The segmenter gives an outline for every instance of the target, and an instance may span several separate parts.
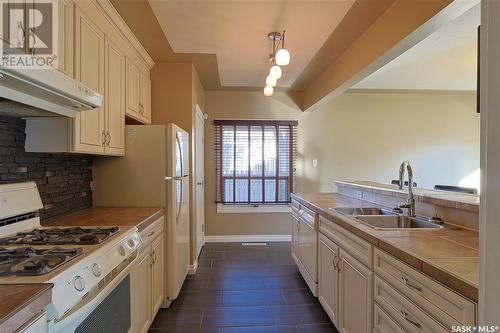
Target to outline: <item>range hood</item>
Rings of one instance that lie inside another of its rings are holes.
[[[33,69],[17,69],[7,68],[0,66],[0,97],[33,107],[24,114],[19,112],[24,108],[16,108],[13,113],[15,116],[22,116],[31,117],[35,115],[44,116],[58,116],[75,117],[78,112],[89,110],[102,106],[102,95],[85,86],[76,80],[61,72],[53,68]],[[4,109],[2,115],[10,111]]]

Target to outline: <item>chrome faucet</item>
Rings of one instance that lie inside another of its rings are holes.
[[[409,161],[405,161],[400,165],[399,172],[399,189],[402,190],[404,183],[404,173],[406,168],[408,175],[408,197],[406,202],[399,203],[397,208],[401,209],[407,207],[409,216],[415,216],[415,201],[413,191],[413,170]]]

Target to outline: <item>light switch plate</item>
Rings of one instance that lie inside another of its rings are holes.
[[[312,165],[315,169],[318,165],[318,160],[317,159],[313,159],[312,161]]]

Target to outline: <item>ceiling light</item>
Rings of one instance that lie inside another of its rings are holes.
[[[266,86],[275,87],[277,84],[277,80],[275,78],[270,75],[268,75],[266,79]]]
[[[277,65],[273,65],[270,69],[269,75],[277,80],[281,78],[282,74],[282,72],[281,67],[280,67]]]
[[[290,62],[290,54],[287,49],[282,48],[276,52],[275,59],[277,65],[284,66],[288,65]]]
[[[287,66],[290,62],[290,55],[289,51],[285,49],[284,39],[285,37],[285,31],[282,33],[276,32],[272,32],[268,34],[268,39],[272,41],[272,51],[269,56],[270,66],[269,74],[266,78],[266,86],[264,89],[264,96],[272,96],[274,91],[273,87],[277,86],[277,80],[281,78],[282,74],[282,70],[280,66]]]
[[[266,86],[264,89],[264,95],[268,97],[272,96],[274,91],[273,87],[269,86]]]

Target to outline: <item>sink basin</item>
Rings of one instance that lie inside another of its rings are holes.
[[[444,225],[434,223],[423,217],[412,217],[398,214],[398,213],[390,209],[375,207],[340,207],[331,209],[341,214],[353,217],[355,219],[373,228],[381,230],[388,229],[440,229],[444,228]]]
[[[359,215],[354,217],[360,221],[367,225],[377,229],[404,229],[408,228],[413,229],[440,229],[445,226],[438,224],[430,222],[424,218],[416,217],[412,217],[400,215]]]
[[[332,208],[332,210],[344,215],[357,215],[355,216],[364,215],[397,215],[396,213],[389,209],[374,207],[339,207],[337,208]]]

